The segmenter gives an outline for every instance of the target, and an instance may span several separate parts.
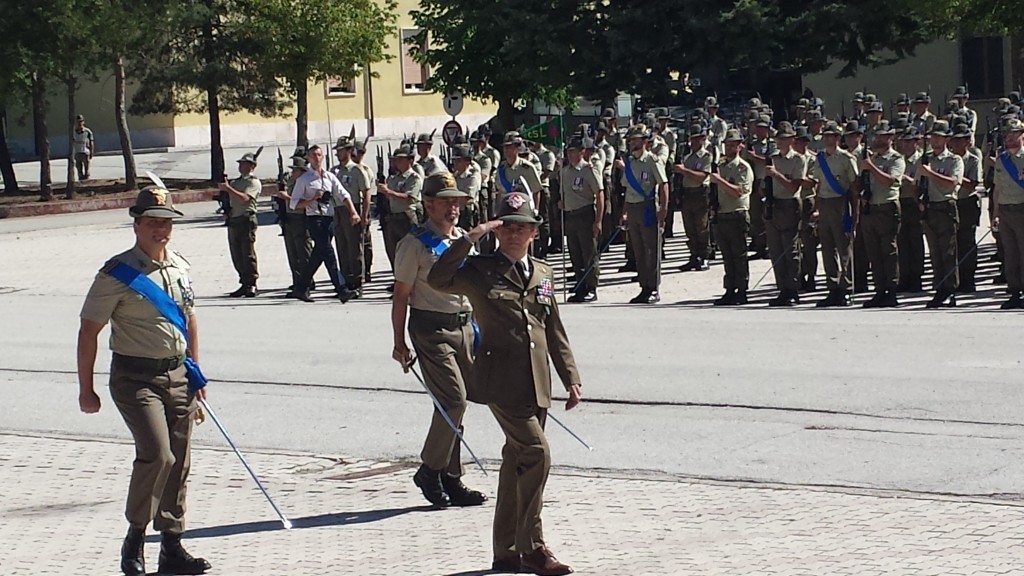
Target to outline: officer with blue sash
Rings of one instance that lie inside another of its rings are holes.
[[[1001,232],[1004,249],[1004,265],[1010,298],[1000,307],[1005,310],[1024,308],[1022,296],[1024,289],[1024,147],[1022,147],[1022,135],[1024,135],[1024,123],[1017,119],[1010,119],[1005,126],[1005,149],[996,160],[994,171],[994,213],[993,226]]]
[[[405,340],[406,320],[408,314],[408,332],[422,368],[425,385],[443,406],[454,424],[460,427],[466,409],[467,393],[466,385],[472,371],[474,332],[471,322],[472,310],[467,297],[437,291],[427,283],[427,275],[434,264],[453,242],[465,234],[456,224],[462,207],[471,196],[458,189],[454,176],[446,172],[426,177],[422,191],[426,221],[412,229],[398,244],[395,256],[395,288],[392,303],[392,322],[394,341],[393,358],[406,367],[413,356]],[[467,488],[461,480],[464,471],[457,437],[442,415],[435,410],[421,455],[422,465],[412,478],[427,500],[439,507],[480,505],[488,499],[481,492]]]
[[[110,370],[110,395],[134,438],[136,451],[125,514],[130,527],[121,549],[121,571],[128,576],[141,576],[146,573],[143,547],[148,523],[162,533],[159,561],[160,574],[202,574],[211,567],[206,560],[192,557],[180,544],[185,527],[186,483],[190,466],[190,444],[193,420],[197,413],[197,398],[205,398],[204,380],[198,369],[198,329],[194,314],[194,295],[188,275],[189,263],[179,254],[167,248],[175,219],[183,215],[173,207],[168,190],[152,186],[142,189],[129,213],[134,218],[135,246],[109,260],[95,278],[82,309],[77,351],[80,409],[86,413],[99,412],[101,401],[94,389],[94,369],[100,332],[109,321],[111,328],[110,346],[113,354]]]
[[[829,122],[822,132],[823,150],[817,152],[811,177],[817,184],[815,210],[810,217],[817,222],[829,296],[817,303],[816,307],[850,306],[852,302],[850,295],[852,279],[853,251],[852,247],[856,221],[859,217],[859,197],[851,192],[851,188],[856,184],[859,173],[856,157],[838,147],[840,128],[835,122]]]

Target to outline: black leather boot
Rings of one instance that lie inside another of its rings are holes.
[[[441,481],[441,471],[433,470],[422,464],[413,478],[415,485],[420,488],[425,498],[432,504],[439,507],[446,507],[451,505],[452,503],[445,491]]]
[[[448,495],[452,505],[457,506],[474,506],[481,505],[487,501],[487,496],[479,491],[470,489],[464,485],[459,477],[453,477],[446,473],[440,475],[442,486]]]
[[[184,549],[181,543],[181,535],[163,531],[159,559],[159,570],[160,574],[181,575],[197,575],[202,574],[211,569],[211,564],[202,558],[195,558]]]
[[[146,572],[145,567],[144,548],[145,530],[136,528],[129,527],[127,534],[122,545],[120,566],[122,573],[128,576],[145,576]]]

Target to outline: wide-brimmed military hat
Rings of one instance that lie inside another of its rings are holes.
[[[817,109],[809,111],[808,118],[811,122],[824,120],[823,116],[820,110]]]
[[[415,143],[416,145],[429,144],[433,145],[433,133],[427,134],[429,133],[423,133],[416,137]]]
[[[305,159],[297,158],[292,158],[292,163],[289,169],[300,169],[304,170],[308,167],[308,163]]]
[[[335,147],[334,145],[334,150],[347,149],[354,148],[354,144],[353,140],[346,136],[342,136],[338,138]]]
[[[257,165],[257,159],[255,154],[251,153],[244,153],[237,161],[238,163],[247,162],[253,164],[254,166]]]
[[[969,99],[969,94],[966,86],[958,86],[954,91],[952,97],[956,99]]]
[[[762,114],[758,116],[755,125],[757,127],[770,128],[772,123],[770,116],[766,114]]]
[[[690,126],[689,131],[689,139],[704,137],[708,135],[705,127],[702,123],[695,123]]]
[[[637,124],[631,127],[630,127],[627,133],[627,139],[638,138],[646,138],[649,136],[649,132],[645,124]]]
[[[795,107],[796,109],[801,110],[807,109],[810,105],[810,100],[807,98],[800,98],[797,103]]]
[[[916,140],[924,138],[921,133],[916,127],[911,125],[912,126],[907,126],[905,130],[899,135],[899,140]]]
[[[305,160],[307,155],[307,151],[305,147],[296,147],[291,157],[293,159],[299,158]]]
[[[424,180],[421,191],[424,198],[468,198],[470,195],[462,191],[458,190],[456,181],[453,175],[447,172],[443,172],[429,176]]]
[[[867,113],[884,113],[884,109],[883,104],[879,101],[875,101],[870,104],[866,110]]]
[[[864,101],[864,93],[862,92],[855,92],[851,100],[852,100],[853,103],[863,103]]]
[[[790,122],[784,121],[778,125],[777,132],[775,138],[794,138],[796,135]]]
[[[1004,97],[997,99],[997,105],[991,110],[998,113],[1004,113],[1012,104],[1011,99]]]
[[[929,133],[930,135],[939,136],[950,136],[951,134],[948,122],[945,120],[936,120],[933,125]]]
[[[926,92],[918,92],[913,101],[915,103],[931,103],[931,99],[930,95]]]
[[[397,148],[393,151],[391,157],[394,158],[414,158],[415,154],[412,148],[409,144],[403,144]]]
[[[843,134],[838,124],[834,121],[828,121],[820,134],[823,136],[831,135],[835,136],[839,136]]]
[[[518,182],[513,185],[513,192],[504,195],[499,202],[497,213],[497,218],[503,222],[510,223],[520,223],[539,224],[543,221],[541,217],[535,214],[528,192],[519,190],[523,186]]]
[[[473,155],[472,151],[468,144],[460,144],[452,147],[452,153],[451,155],[452,159],[472,159]]]
[[[706,108],[718,108],[719,106],[717,98],[713,96],[707,96],[704,104]]]
[[[579,136],[575,136],[568,141],[566,148],[568,150],[583,150],[584,146],[583,138]]]
[[[895,105],[910,105],[911,101],[910,97],[905,93],[900,93],[897,97],[895,101]]]
[[[596,150],[597,147],[596,142],[593,138],[587,137],[582,137],[582,145],[584,150]]]
[[[795,140],[811,141],[811,137],[806,126],[796,126],[794,136]]]
[[[364,154],[366,151],[366,140],[361,141],[357,139],[354,143],[353,148],[353,153],[356,155]]]
[[[519,146],[523,143],[523,139],[520,134],[516,131],[510,131],[505,133],[503,140],[503,146],[511,146],[509,145]]]
[[[747,102],[747,107],[750,108],[760,108],[762,104],[761,100],[760,99],[755,97],[756,98],[750,98]]]
[[[129,208],[129,213],[133,218],[147,217],[176,219],[182,217],[183,213],[177,210],[173,206],[171,195],[165,188],[153,185],[145,187],[137,195],[134,206]]]
[[[739,130],[731,129],[727,131],[723,142],[742,142],[743,138]]]
[[[881,120],[875,127],[872,133],[876,136],[881,135],[896,135],[896,130],[890,124],[888,120]]]
[[[863,102],[866,104],[870,104],[878,101],[877,95],[873,93],[867,93],[864,95]]]
[[[855,134],[863,134],[864,130],[860,126],[858,122],[854,120],[851,120],[846,123],[843,130],[843,136]]]
[[[1015,132],[1024,132],[1024,124],[1020,119],[1014,118],[1007,121],[1004,126],[1004,131],[1008,133]]]
[[[613,108],[605,108],[602,113],[602,118],[615,118],[616,114]]]
[[[469,141],[472,143],[478,142],[482,142],[486,140],[480,133],[479,131],[474,131],[470,134]]]
[[[974,135],[967,124],[956,124],[952,132],[951,138],[958,139],[965,139],[970,138]]]

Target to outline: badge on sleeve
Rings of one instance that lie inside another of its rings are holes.
[[[554,295],[554,288],[552,280],[547,277],[543,277],[537,287],[537,302],[543,305],[551,305]]]

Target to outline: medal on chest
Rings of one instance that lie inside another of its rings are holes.
[[[553,283],[549,277],[543,277],[536,289],[536,295],[538,303],[546,306],[551,304],[554,294],[554,288]]]

